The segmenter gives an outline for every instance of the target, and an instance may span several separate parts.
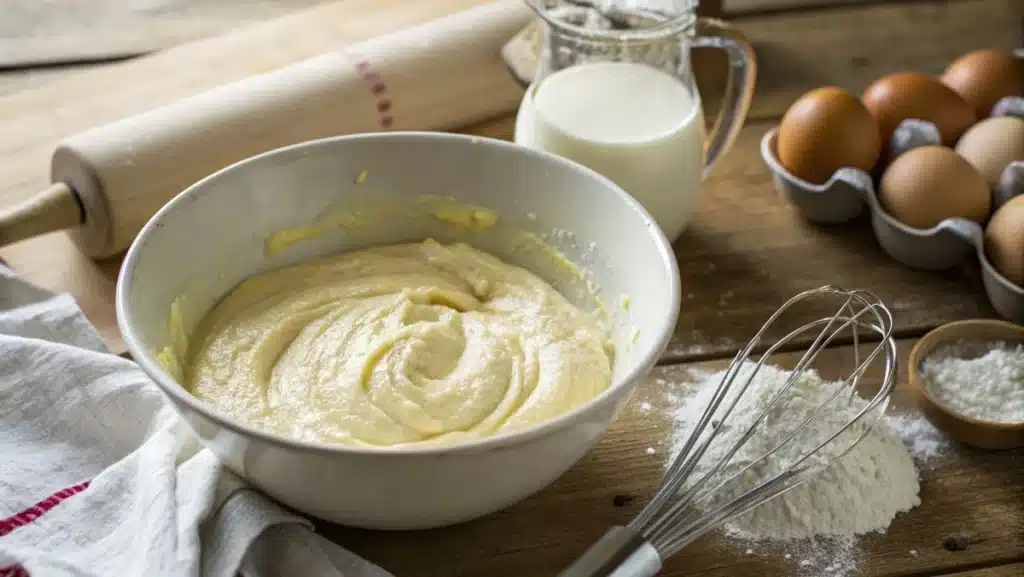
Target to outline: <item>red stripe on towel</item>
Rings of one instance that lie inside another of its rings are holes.
[[[85,482],[60,490],[29,508],[5,519],[0,519],[0,537],[6,536],[15,530],[32,522],[41,517],[48,511],[69,498],[85,490],[89,486],[90,480]],[[0,568],[0,577],[27,575],[24,570],[17,567]],[[22,573],[15,572],[22,571]]]

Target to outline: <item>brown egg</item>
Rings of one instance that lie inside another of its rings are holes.
[[[996,103],[1002,98],[1008,96],[1021,96],[1024,92],[1024,61],[1017,59],[1011,54],[995,50],[980,50],[966,54],[950,64],[942,75],[940,80],[955,91],[974,108],[976,116],[980,119],[988,117]]]
[[[971,127],[959,140],[955,150],[983,175],[991,188],[996,188],[1005,169],[1012,161],[1024,160],[1024,119],[1009,116],[988,118]]]
[[[1000,207],[992,217],[985,230],[985,251],[988,259],[995,269],[999,271],[1007,280],[1019,287],[1024,288],[1024,195],[1015,197]]]
[[[840,168],[853,167],[868,171],[875,165],[881,150],[881,139],[877,123],[862,103],[854,96],[839,87],[823,87],[809,92],[792,104],[782,118],[779,128],[777,143],[777,151],[780,163],[790,172],[799,178],[815,184],[823,184]]]
[[[951,146],[977,120],[973,108],[949,87],[928,75],[911,72],[902,72],[889,75],[878,80],[866,89],[862,97],[863,103],[878,121],[884,143],[886,147],[894,130],[904,120],[914,118],[934,123],[939,131],[944,145]]]
[[[949,148],[938,146],[925,146],[912,149],[896,158],[884,173],[879,186],[879,200],[886,211],[899,221],[914,228],[927,229],[948,218],[959,217],[982,223],[988,216],[991,209],[991,193],[983,177],[963,158]]]

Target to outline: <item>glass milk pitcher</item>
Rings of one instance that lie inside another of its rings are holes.
[[[515,142],[570,158],[610,178],[645,207],[671,242],[687,227],[703,173],[733,144],[750,107],[756,76],[754,49],[725,22],[695,16],[696,0],[525,0],[546,23],[538,70],[520,105],[515,128]],[[721,111],[709,136],[705,141],[705,119],[690,60],[690,47],[709,46],[725,50],[731,65]]]

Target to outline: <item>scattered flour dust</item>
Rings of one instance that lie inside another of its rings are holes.
[[[926,388],[939,402],[964,415],[986,421],[1016,423],[1024,422],[1024,344],[1012,345],[1002,342],[989,343],[981,342],[961,342],[938,348],[922,362],[920,367]]]
[[[884,421],[892,431],[899,435],[918,464],[924,465],[939,457],[946,455],[951,447],[950,440],[940,431],[926,419],[918,414],[913,415],[901,414],[890,414],[885,417]]]
[[[876,426],[855,448],[811,480],[724,525],[727,535],[757,545],[758,551],[782,554],[793,559],[802,574],[844,576],[857,570],[857,535],[885,531],[896,515],[920,504],[918,474],[911,451],[921,462],[942,454],[946,442],[924,419],[907,417],[900,421],[884,420],[889,426]],[[779,444],[828,399],[840,384],[826,381],[809,369],[783,394],[750,439],[704,487],[714,487]],[[828,438],[868,404],[867,400],[843,391],[771,458],[757,463],[714,493],[702,506],[709,508],[720,505],[789,467],[791,463]],[[691,476],[689,484],[703,477],[728,452],[782,389],[791,373],[767,364],[759,370],[727,420],[718,424],[721,430]],[[682,449],[725,373],[695,374],[696,386],[668,393],[675,423],[669,461]],[[812,459],[829,460],[846,449],[872,420],[865,418],[838,437]],[[740,387],[755,366],[749,361],[742,366],[734,384],[717,410],[722,413],[740,391]],[[924,431],[930,435],[918,446],[905,446],[903,440]]]

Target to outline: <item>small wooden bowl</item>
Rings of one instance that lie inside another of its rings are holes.
[[[997,320],[978,319],[954,322],[943,325],[929,332],[916,343],[910,353],[908,375],[910,384],[917,394],[918,404],[929,420],[955,440],[978,448],[1002,450],[1024,447],[1024,423],[999,423],[984,421],[963,415],[942,404],[927,391],[924,379],[919,372],[920,362],[939,346],[960,341],[999,341],[1013,343],[1024,343],[1024,326]]]

